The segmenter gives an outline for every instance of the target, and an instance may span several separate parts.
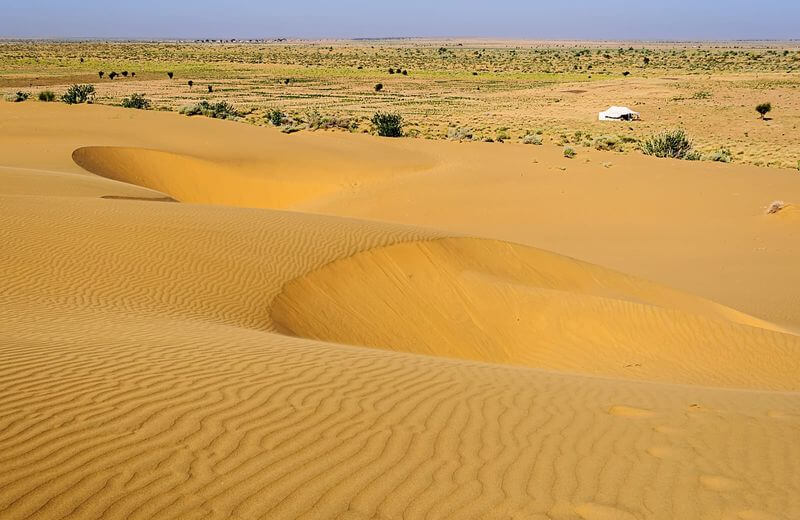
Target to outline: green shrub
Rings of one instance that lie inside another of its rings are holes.
[[[146,110],[150,108],[150,101],[142,94],[134,93],[129,97],[122,100],[121,106],[128,108],[139,109]]]
[[[89,84],[85,85],[76,85],[69,87],[66,93],[61,98],[63,102],[69,104],[92,103],[94,98],[95,90],[94,86]]]
[[[697,160],[697,152],[694,152],[692,143],[682,128],[658,134],[644,140],[640,145],[641,151],[646,155],[650,155],[662,158],[671,158],[680,159]]]
[[[18,91],[16,93],[6,96],[6,100],[10,102],[24,102],[29,98],[30,94],[28,92]]]
[[[267,121],[268,119],[272,125],[276,126],[282,126],[287,119],[285,114],[281,110],[277,109],[273,109],[268,111],[266,115]]]
[[[201,115],[208,117],[220,119],[234,119],[242,115],[231,105],[223,100],[214,104],[204,100],[193,105],[185,106],[180,109],[180,113],[188,116]]]
[[[386,137],[403,137],[403,118],[398,114],[384,113],[378,112],[372,117],[371,122],[375,127],[379,136]]]
[[[566,147],[563,152],[564,157],[569,158],[569,159],[574,158],[577,154],[577,152],[571,147]]]
[[[708,156],[708,160],[716,162],[728,163],[732,161],[732,153],[726,148],[721,148]]]
[[[38,97],[39,100],[45,102],[51,102],[55,100],[56,96],[54,92],[47,90],[39,92]]]

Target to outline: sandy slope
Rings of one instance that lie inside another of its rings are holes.
[[[761,208],[773,199],[800,200],[800,180],[787,173],[610,157],[616,167],[599,171],[596,162],[559,165],[558,150],[454,145],[324,134],[289,136],[244,125],[98,107],[0,104],[0,244],[0,514],[1,518],[544,518],[597,520],[649,518],[791,519],[800,515],[800,336],[796,294],[797,226],[791,210],[764,217]],[[662,274],[654,282],[539,249],[475,236],[484,235],[534,244],[532,229],[548,218],[549,234],[564,233],[562,245],[602,256],[639,242],[641,254],[612,261]],[[703,297],[734,278],[737,288],[718,288],[724,305],[660,284],[673,275],[685,284],[704,276]],[[559,201],[545,202],[559,189],[596,191],[554,220]],[[753,232],[767,244],[758,256],[741,249]],[[244,208],[308,208],[328,215]],[[651,194],[653,170],[661,174],[660,198]],[[441,231],[374,219],[441,226]],[[690,220],[697,229],[668,236]],[[625,227],[627,210],[644,216]],[[733,197],[759,174],[766,179]],[[652,240],[641,246],[647,226],[654,226]],[[616,225],[618,240],[603,243]],[[82,173],[76,163],[107,178]],[[712,226],[715,240],[699,238]]]

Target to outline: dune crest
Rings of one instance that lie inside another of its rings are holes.
[[[432,241],[407,242],[371,249],[337,261],[288,283],[275,301],[270,315],[281,331],[313,339],[382,348],[413,353],[617,377],[703,385],[792,390],[800,388],[795,376],[799,370],[800,338],[766,322],[712,302],[590,264],[521,245],[471,238],[443,238]],[[717,370],[723,362],[727,370]]]

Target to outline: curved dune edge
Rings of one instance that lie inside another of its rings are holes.
[[[249,162],[217,161],[171,152],[133,147],[109,146],[89,146],[75,149],[72,154],[73,161],[82,168],[99,176],[159,191],[185,202],[271,209],[281,209],[334,194],[350,187],[393,176],[412,174],[431,167],[433,163],[428,157],[411,154],[399,154],[396,150],[377,148],[366,157],[327,148],[307,150],[284,150],[280,153]]]
[[[281,208],[335,191],[335,186],[321,183],[275,180],[255,169],[240,168],[204,159],[162,151],[120,147],[84,147],[73,151],[73,161],[84,169],[100,176],[155,190],[169,195],[180,201],[209,204],[216,204],[246,207],[264,207]]]
[[[414,241],[374,248],[334,262],[288,283],[272,305],[270,316],[281,332],[311,339],[429,355],[651,381],[745,388],[796,390],[800,339],[772,324],[715,303],[652,283],[570,258],[524,246],[475,238],[443,238],[433,241]]]

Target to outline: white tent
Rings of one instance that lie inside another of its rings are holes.
[[[626,107],[616,106],[612,106],[607,110],[599,113],[599,121],[624,121],[637,120],[640,118],[640,114]]]

